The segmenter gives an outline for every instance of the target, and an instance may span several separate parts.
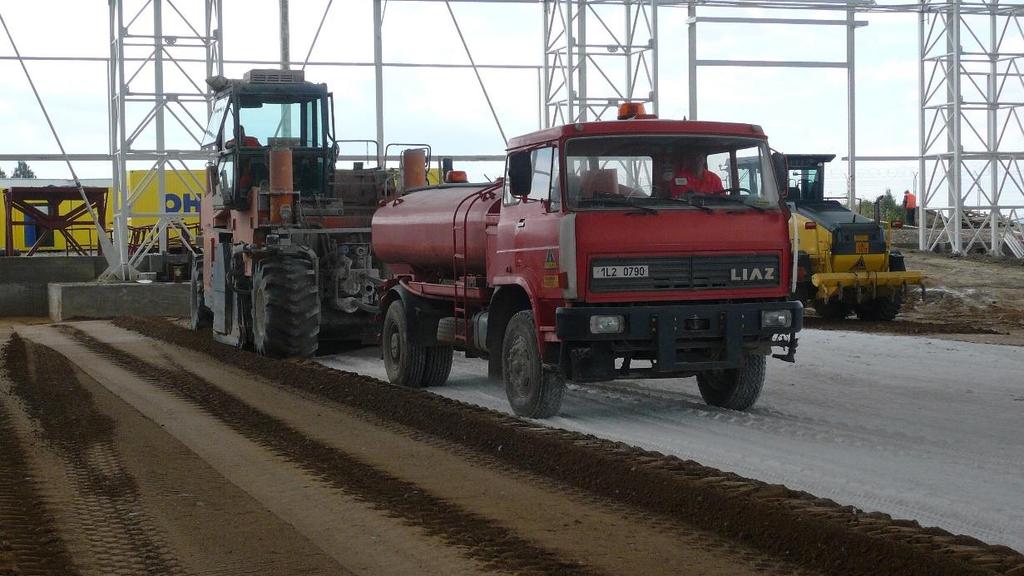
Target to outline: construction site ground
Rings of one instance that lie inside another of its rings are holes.
[[[906,249],[902,249],[908,270],[919,270],[925,273],[924,294],[912,287],[896,322],[860,322],[853,316],[841,322],[825,321],[810,314],[806,325],[811,328],[911,335],[926,335],[933,338],[1022,346],[1024,342],[1024,261],[1011,258],[991,258],[983,256],[956,256]]]
[[[1012,338],[1009,311],[1022,309],[1012,288],[1024,267],[911,253],[907,262],[932,276],[926,298],[908,313],[903,334],[877,334],[853,320],[805,330],[795,366],[772,360],[759,405],[744,413],[706,407],[692,379],[571,385],[561,416],[542,422],[511,417],[500,383],[487,380],[485,363],[459,357],[448,385],[417,391],[387,385],[376,348],[356,348],[304,361],[271,360],[225,346],[170,321],[129,319],[52,324],[26,319],[0,322],[0,574],[723,574],[995,574],[1024,575],[1024,444],[1018,441],[1024,398],[1024,359],[1016,346],[945,339]],[[968,298],[983,291],[997,299],[980,305],[1005,311],[987,324],[974,323]],[[943,290],[961,296],[929,301]]]

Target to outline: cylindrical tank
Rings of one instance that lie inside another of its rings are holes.
[[[425,149],[419,148],[403,150],[401,158],[401,170],[403,186],[403,190],[412,189],[427,186],[426,167],[427,158]]]
[[[486,238],[487,216],[489,212],[496,214],[500,206],[500,195],[493,184],[478,186],[455,186],[423,189],[389,202],[377,210],[372,221],[372,241],[374,253],[386,264],[408,266],[419,276],[433,276],[452,277],[455,247],[455,234],[459,234],[458,247],[465,255],[466,274],[486,274]]]

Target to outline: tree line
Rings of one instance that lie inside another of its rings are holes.
[[[34,172],[25,161],[18,161],[16,166],[11,175],[10,178],[23,178],[32,179],[37,177]],[[7,174],[1,166],[0,169],[0,178],[8,178]]]

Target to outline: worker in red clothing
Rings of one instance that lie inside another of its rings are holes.
[[[723,185],[720,177],[706,168],[707,154],[702,152],[686,153],[681,158],[679,169],[675,173],[669,184],[670,197],[677,198],[687,193],[720,194],[724,191]]]
[[[916,225],[916,221],[917,199],[915,194],[908,190],[904,191],[903,206],[905,214],[905,220],[908,225],[912,226]]]

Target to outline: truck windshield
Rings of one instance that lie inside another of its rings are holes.
[[[624,203],[662,208],[692,209],[696,207],[734,209],[777,207],[779,196],[771,173],[769,149],[763,139],[711,136],[624,136],[579,138],[571,140],[566,145],[566,200],[570,209],[623,209]]]
[[[312,97],[301,101],[269,102],[257,97],[247,96],[241,99],[239,114],[239,124],[249,142],[243,142],[243,146],[268,146],[270,138],[285,138],[292,139],[295,145],[301,147],[316,148],[322,145],[322,120],[321,102],[318,97]]]

